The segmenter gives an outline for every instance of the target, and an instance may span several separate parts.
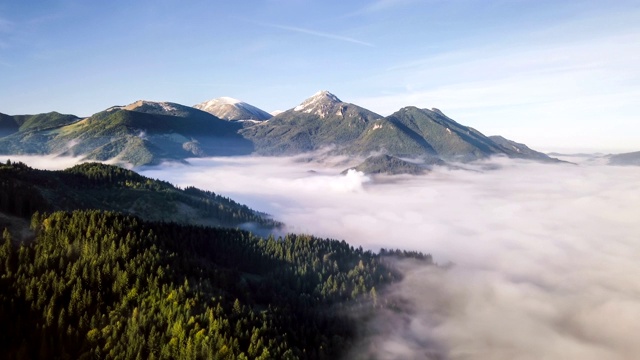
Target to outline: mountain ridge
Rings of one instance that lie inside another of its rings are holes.
[[[127,169],[100,163],[82,163],[66,169],[53,171],[34,169],[22,163],[8,161],[0,165],[0,175],[3,180],[0,184],[1,192],[22,193],[23,197],[12,202],[0,198],[0,211],[22,217],[29,218],[34,211],[68,211],[90,209],[96,209],[134,215],[149,221],[160,221],[209,226],[240,227],[253,222],[253,228],[262,231],[279,228],[282,224],[273,220],[267,215],[251,209],[230,199],[192,187],[180,189],[167,182],[149,178]]]
[[[343,102],[336,96],[327,91],[320,91],[305,100],[297,106],[278,114],[269,120],[241,130],[241,134],[255,143],[257,153],[261,155],[292,155],[317,150],[336,145],[340,146],[357,138],[366,124],[383,116],[366,109],[350,103]]]
[[[57,154],[72,156],[79,156],[86,160],[113,161],[134,166],[159,164],[163,161],[183,161],[187,158],[197,156],[221,156],[250,154],[253,150],[252,144],[237,133],[242,125],[220,119],[206,112],[190,107],[174,103],[145,101],[141,100],[125,106],[114,106],[81,120],[68,124],[62,124],[51,128],[13,133],[0,139],[0,153],[11,155],[18,154],[38,155]]]
[[[265,120],[225,120],[198,108],[175,103],[140,100],[124,106],[114,106],[83,119],[74,116],[52,113],[29,116],[29,122],[18,116],[0,115],[0,131],[5,131],[5,136],[0,136],[0,154],[59,154],[82,157],[87,160],[109,161],[136,166],[159,164],[164,161],[184,161],[191,157],[245,155],[288,156],[321,150],[330,155],[347,155],[363,157],[380,154],[403,158],[437,158],[452,162],[468,162],[498,155],[547,162],[559,161],[517,142],[498,136],[489,137],[448,117],[437,108],[423,109],[413,106],[404,107],[386,117],[354,104],[343,101],[329,91],[322,90],[305,99],[298,105]],[[218,98],[199,104],[220,104],[238,109],[247,103],[232,98]]]
[[[229,97],[220,97],[197,104],[193,106],[194,108],[208,112],[223,120],[235,121],[242,120],[251,120],[264,121],[269,119],[273,116],[271,114],[259,108],[240,100]]]
[[[609,157],[609,164],[612,165],[636,166],[640,166],[640,150],[635,152],[631,152],[611,155]]]

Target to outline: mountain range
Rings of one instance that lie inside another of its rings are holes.
[[[273,156],[294,155],[322,150],[330,155],[343,155],[364,159],[381,154],[400,159],[414,159],[409,163],[438,164],[431,159],[449,162],[467,162],[498,155],[547,162],[559,161],[519,143],[497,136],[489,137],[474,129],[460,124],[437,109],[422,109],[411,106],[405,107],[386,117],[354,104],[344,102],[328,91],[320,91],[294,108],[272,115],[244,102],[230,98],[217,98],[191,107],[169,102],[138,101],[126,106],[114,106],[84,119],[75,116],[55,113],[11,116],[0,114],[0,154],[56,154],[81,157],[86,160],[108,161],[136,166],[158,164],[164,161],[181,161],[193,157],[242,155],[255,154]],[[394,160],[378,157],[371,160],[379,171],[385,168],[381,163],[400,164]]]
[[[189,157],[243,155],[253,152],[253,144],[238,134],[242,124],[222,120],[206,112],[187,106],[166,102],[138,101],[126,106],[115,106],[95,114],[88,118],[80,119],[71,115],[62,115],[55,113],[43,114],[31,117],[40,121],[27,127],[23,125],[8,135],[0,138],[0,153],[9,155],[16,154],[34,155],[57,154],[68,156],[79,156],[86,160],[111,161],[136,165],[151,165],[158,164],[162,161],[181,161]],[[8,117],[18,120],[23,117]]]

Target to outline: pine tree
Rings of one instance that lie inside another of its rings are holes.
[[[7,228],[5,228],[3,232],[3,243],[0,249],[0,260],[3,271],[2,277],[11,277],[12,273],[13,249],[12,242],[12,238]]]

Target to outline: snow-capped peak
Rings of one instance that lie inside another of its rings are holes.
[[[230,97],[221,97],[217,99],[221,102],[223,102],[229,104],[235,104],[244,103],[243,101]]]
[[[260,121],[269,119],[271,115],[264,111],[243,101],[229,97],[220,97],[193,106],[194,108],[208,112],[222,119],[229,120],[260,120]]]
[[[294,111],[298,111],[308,113],[314,112],[323,117],[324,117],[326,108],[327,106],[342,102],[338,97],[328,91],[324,90],[316,93],[312,96],[304,101],[298,106],[294,108]]]
[[[177,111],[177,104],[172,103],[168,102],[158,102],[142,100],[138,100],[138,101],[121,108],[127,110],[135,110],[143,107],[151,109],[158,111],[170,112]]]
[[[312,98],[317,98],[321,99],[325,98],[333,102],[341,102],[341,100],[336,96],[330,92],[325,90],[320,90],[322,91],[319,91],[312,96]]]
[[[228,97],[219,97],[193,106],[195,107],[195,108],[206,111],[207,108],[211,108],[216,106],[229,105],[237,105],[246,104],[242,101],[234,98]]]

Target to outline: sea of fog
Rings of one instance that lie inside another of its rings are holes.
[[[375,250],[382,247],[416,250],[432,254],[438,264],[455,264],[445,267],[406,267],[404,280],[386,294],[404,298],[410,306],[411,314],[384,312],[362,325],[376,330],[353,351],[375,354],[382,359],[636,359],[640,353],[640,203],[640,167],[617,167],[603,165],[585,158],[575,158],[578,164],[542,164],[501,158],[465,166],[467,170],[438,169],[426,175],[373,178],[357,172],[339,175],[345,167],[331,162],[318,163],[296,158],[237,157],[229,158],[190,159],[191,165],[169,164],[140,171],[143,175],[164,180],[183,187],[189,185],[213,191],[270,214],[287,225],[289,231],[345,240],[353,245]],[[29,164],[38,168],[43,164],[22,157]],[[44,162],[51,168],[54,160]]]

